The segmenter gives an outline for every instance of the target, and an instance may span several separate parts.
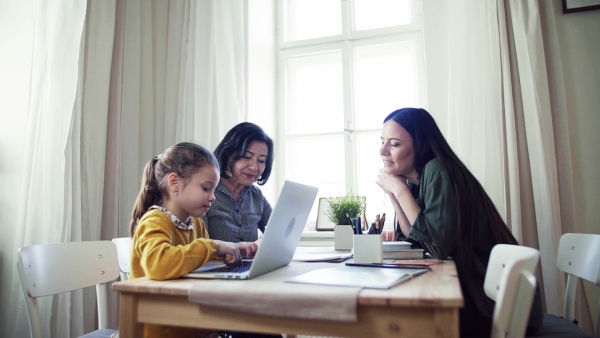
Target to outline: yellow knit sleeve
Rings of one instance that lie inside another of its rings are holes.
[[[204,223],[200,224],[195,218],[197,228],[193,231],[178,230],[168,216],[159,210],[152,210],[145,214],[140,221],[133,238],[133,243],[131,269],[132,278],[146,276],[151,279],[160,280],[177,278],[199,267],[214,258],[216,251],[216,245],[212,240],[205,238],[195,238],[198,230],[206,232]]]

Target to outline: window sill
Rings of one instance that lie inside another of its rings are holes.
[[[313,231],[304,231],[301,238],[300,242],[298,246],[305,247],[330,247],[334,246],[334,231],[317,231],[311,230]]]

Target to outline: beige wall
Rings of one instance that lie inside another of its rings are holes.
[[[600,78],[600,10],[562,14],[561,0],[553,0],[556,25],[559,41],[560,56],[564,73],[567,104],[568,125],[571,143],[570,147],[572,152],[575,205],[575,219],[581,229],[589,233],[600,234]],[[596,318],[600,296],[600,288],[586,281],[583,286],[592,318]]]
[[[600,57],[600,10],[566,14],[562,14],[559,0],[555,0],[555,17],[564,76],[567,102],[567,110],[573,162],[576,205],[576,220],[584,225],[581,227],[591,233],[600,234],[600,181],[598,177],[600,173]]]

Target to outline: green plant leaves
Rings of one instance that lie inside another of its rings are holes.
[[[347,215],[348,213],[350,217],[360,217],[364,212],[366,208],[366,197],[354,195],[353,193],[347,193],[346,195],[335,197],[331,197],[327,199],[330,205],[330,209],[325,213],[334,224],[343,224],[350,225]]]

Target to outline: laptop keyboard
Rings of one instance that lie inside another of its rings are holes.
[[[250,269],[251,265],[252,262],[243,262],[242,265],[238,266],[232,266],[228,267],[226,272],[241,273],[248,271]]]

